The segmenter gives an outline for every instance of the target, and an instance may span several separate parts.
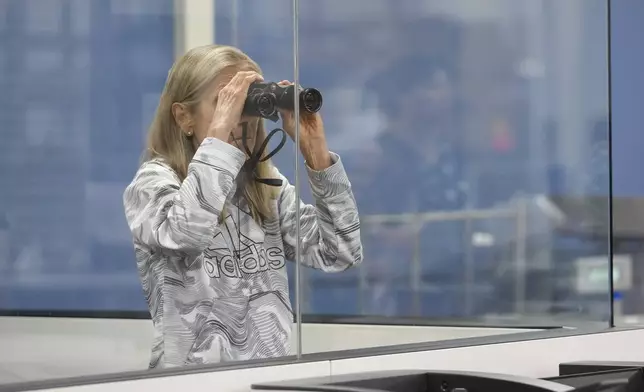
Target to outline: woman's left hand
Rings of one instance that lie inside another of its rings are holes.
[[[300,119],[299,136],[299,148],[307,163],[313,170],[323,170],[327,168],[331,165],[331,157],[327,146],[322,118],[319,113],[309,113],[300,111],[299,115]],[[282,120],[282,126],[285,132],[295,141],[295,136],[296,126],[294,112],[280,110],[280,116]],[[278,83],[278,85],[283,86],[293,85],[291,82],[285,80]]]

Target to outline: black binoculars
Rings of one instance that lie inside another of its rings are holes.
[[[300,110],[310,113],[318,112],[321,109],[323,100],[322,95],[318,90],[311,88],[297,88],[293,85],[285,86],[281,86],[273,82],[264,83],[260,82],[252,83],[249,88],[243,111],[243,115],[257,117],[261,117],[275,121],[279,120],[278,109],[287,110],[294,110],[295,98],[296,90],[299,95],[299,104]]]

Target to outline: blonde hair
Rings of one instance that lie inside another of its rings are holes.
[[[194,113],[204,92],[224,69],[231,67],[238,69],[245,68],[261,74],[261,69],[253,60],[237,48],[221,45],[207,45],[192,49],[179,59],[171,68],[154,117],[149,129],[146,149],[143,160],[161,159],[173,169],[182,181],[186,178],[189,164],[196,151],[192,139],[183,132],[177,123],[172,111],[173,102],[186,105],[190,111]],[[261,224],[263,220],[274,215],[272,200],[275,196],[275,191],[271,187],[248,178],[244,184],[237,184],[244,187],[243,194],[248,204],[254,220]],[[261,178],[269,178],[275,175],[270,160],[258,163],[256,173]],[[255,145],[260,145],[266,136],[262,120],[257,122]]]

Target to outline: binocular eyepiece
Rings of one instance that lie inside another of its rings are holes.
[[[311,88],[297,88],[293,85],[285,86],[281,86],[273,82],[265,83],[257,82],[250,85],[243,112],[243,115],[266,118],[276,122],[279,118],[278,113],[278,109],[287,110],[294,110],[295,97],[296,91],[299,95],[298,99],[300,110],[310,113],[318,112],[321,108],[323,102],[322,95],[318,90]]]

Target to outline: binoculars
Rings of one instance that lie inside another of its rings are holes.
[[[278,113],[278,109],[287,110],[294,110],[295,98],[295,94],[299,94],[298,100],[301,111],[312,113],[318,112],[321,109],[323,100],[322,95],[318,90],[311,88],[298,88],[293,85],[285,86],[281,86],[273,82],[254,82],[249,88],[242,115],[265,118],[276,122],[279,118]]]

